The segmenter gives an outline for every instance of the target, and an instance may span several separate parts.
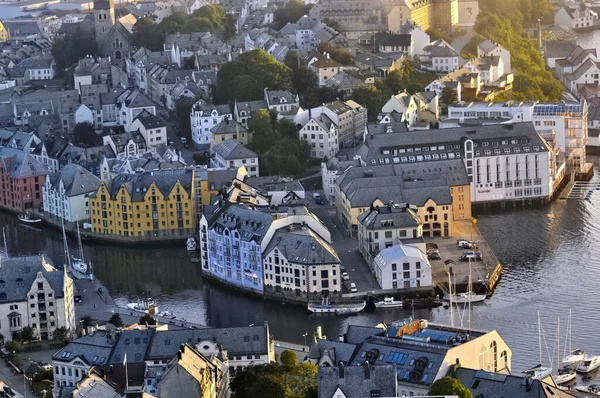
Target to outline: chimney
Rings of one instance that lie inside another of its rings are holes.
[[[365,361],[363,365],[364,366],[365,374],[365,380],[371,379],[370,378],[370,365],[368,361]]]
[[[317,339],[322,339],[322,328],[323,327],[319,326],[317,328]]]
[[[342,364],[340,364],[339,369],[339,377],[340,379],[344,379],[344,370],[345,372],[344,365]]]
[[[541,25],[541,21],[538,17],[537,24],[537,41],[538,49],[541,50],[542,48],[542,38]]]

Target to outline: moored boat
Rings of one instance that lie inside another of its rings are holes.
[[[592,384],[593,385],[583,386],[576,386],[575,389],[576,390],[580,392],[596,395],[600,395],[600,385]]]
[[[42,219],[41,218],[34,215],[32,213],[26,212],[27,213],[22,213],[18,215],[18,219],[23,223],[33,225],[37,225],[42,223]]]
[[[565,384],[575,379],[576,377],[576,370],[569,367],[568,367],[563,368],[558,370],[558,375],[554,376],[554,380],[557,385]]]
[[[195,238],[194,236],[190,236],[187,240],[186,245],[188,251],[196,251],[197,247],[197,243]]]
[[[156,312],[156,316],[165,318],[174,319],[177,317],[172,313],[174,312],[168,311],[162,311],[157,313]]]
[[[572,351],[562,359],[562,364],[565,365],[573,365],[573,364],[577,365],[583,360],[585,356],[585,352],[583,350],[577,349]]]
[[[153,315],[158,312],[158,308],[154,300],[149,297],[146,298],[138,299],[138,301],[134,303],[128,303],[127,308],[138,311],[144,312]]]
[[[385,297],[384,300],[375,302],[374,305],[378,308],[383,308],[381,309],[390,308],[398,308],[403,306],[403,302],[401,301],[397,301],[392,297]]]
[[[487,294],[479,294],[469,291],[471,292],[464,293],[454,294],[450,297],[446,296],[442,299],[445,301],[450,301],[454,304],[476,303],[482,302],[487,298]]]
[[[600,356],[598,356],[590,354],[585,354],[584,358],[578,366],[577,368],[577,372],[586,373],[592,372],[594,370],[598,369],[600,366]]]
[[[435,308],[443,305],[443,301],[436,297],[437,298],[426,298],[404,299],[403,302],[403,307],[413,309],[420,309]]]
[[[309,303],[307,308],[310,312],[322,314],[328,314],[345,315],[354,314],[360,312],[364,310],[366,306],[366,301],[345,302],[341,302],[330,304],[328,299],[324,299],[321,303]]]
[[[552,371],[552,367],[545,367],[540,364],[538,364],[538,365],[534,367],[523,372],[525,374],[530,377],[531,377],[531,379],[541,380],[551,375]]]

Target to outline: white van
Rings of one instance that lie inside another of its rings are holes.
[[[351,292],[351,293],[355,293],[358,292],[356,285],[353,281],[350,285],[351,289],[350,288]]]

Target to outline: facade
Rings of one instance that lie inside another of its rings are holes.
[[[456,50],[449,44],[442,39],[439,39],[424,47],[422,52],[419,56],[423,68],[438,72],[443,72],[448,73],[457,70],[460,66],[459,61],[461,58]]]
[[[167,144],[167,126],[161,119],[148,112],[141,112],[134,120],[130,127],[131,131],[139,131],[145,140],[147,147],[154,147],[161,144]]]
[[[245,167],[250,177],[259,177],[259,168],[258,155],[244,146],[236,140],[232,139],[229,139],[215,146],[211,150],[211,167],[216,168],[234,168]]]
[[[195,194],[193,180],[193,170],[165,170],[159,171],[145,172],[141,174],[121,174],[111,180],[102,181],[98,190],[90,195],[90,202],[92,231],[99,234],[143,238],[153,238],[157,237],[179,239],[194,233],[196,223],[195,200]]]
[[[335,157],[339,150],[338,129],[331,119],[324,113],[313,118],[300,129],[299,134],[299,138],[308,142],[311,148],[311,157],[321,158],[319,159]]]
[[[20,332],[22,328],[28,326],[34,328],[34,335],[36,339],[47,340],[52,339],[52,334],[57,328],[64,327],[71,333],[75,332],[76,322],[74,308],[73,281],[63,270],[58,270],[43,256],[24,257],[4,258],[0,270],[0,333],[7,342],[13,332]]]
[[[382,289],[412,288],[432,286],[432,270],[428,260],[424,253],[419,248],[409,245],[397,244],[381,251],[373,260],[373,269],[377,280]]]
[[[346,367],[342,365],[338,366],[337,365],[318,368],[318,378],[320,382],[318,385],[318,398],[351,398],[368,397],[374,394],[384,397],[394,397],[398,396],[398,387],[396,381],[397,375],[397,371],[394,366],[388,365],[374,367],[367,363],[362,366],[350,367]]]
[[[114,0],[94,0],[93,14],[94,20],[94,29],[97,43],[100,51],[103,56],[109,56],[116,60],[124,59],[128,53],[134,50],[133,27],[137,19],[133,14],[129,14],[118,19],[115,18],[114,4]]]
[[[398,4],[393,6],[388,15],[388,30],[392,32],[398,31],[401,25],[405,23],[409,20],[415,22],[425,31],[431,28],[446,29],[450,30],[458,25],[459,21],[459,17],[458,0],[428,0],[424,1],[408,0],[401,0]]]
[[[23,69],[25,73],[24,78],[24,82],[32,80],[49,80],[55,78],[55,63],[53,57],[34,57],[25,59],[16,66]]]
[[[268,110],[275,110],[278,114],[278,118],[286,118],[293,119],[301,110],[298,96],[289,91],[283,90],[269,90],[265,87],[264,92],[264,96],[266,104]]]
[[[498,56],[502,58],[504,70],[505,73],[512,73],[511,64],[511,56],[510,52],[499,44],[489,39],[487,39],[478,44],[477,49],[477,57],[492,56]]]
[[[317,75],[319,87],[325,86],[326,80],[334,76],[338,73],[343,71],[344,69],[343,65],[338,62],[330,57],[330,54],[325,53],[316,59],[308,65],[311,70]]]
[[[246,128],[249,128],[249,123],[252,117],[253,113],[261,109],[267,109],[266,101],[262,100],[254,101],[238,102],[236,99],[234,102],[234,120]]]
[[[213,143],[213,136],[212,129],[217,126],[226,119],[232,120],[233,117],[229,108],[229,105],[213,105],[208,103],[203,100],[199,100],[192,108],[190,113],[192,138],[196,145],[209,145]]]
[[[100,184],[100,179],[84,168],[76,164],[71,163],[63,167],[58,173],[52,174],[48,174],[42,187],[44,212],[52,215],[58,218],[62,218],[66,222],[75,222],[90,219],[89,202],[89,194],[97,191]]]
[[[117,98],[117,103],[118,113],[117,120],[120,125],[124,126],[125,131],[131,131],[131,126],[137,116],[141,114],[145,111],[153,115],[156,115],[156,105],[146,96],[136,89],[132,90],[127,90]]]
[[[39,208],[43,203],[42,187],[49,169],[41,163],[31,154],[13,148],[0,147],[0,182],[2,189],[0,189],[0,206],[6,209],[19,212],[23,212],[27,209]]]

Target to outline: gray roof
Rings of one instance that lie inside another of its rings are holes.
[[[13,178],[18,179],[29,178],[27,177],[47,175],[49,169],[28,153],[18,150],[4,147],[0,147],[0,162],[4,163],[4,166],[8,172]]]
[[[174,357],[182,344],[188,344],[193,345],[206,340],[215,342],[221,346],[232,356],[259,355],[265,355],[268,351],[269,337],[268,327],[266,326],[255,326],[228,328],[214,328],[183,330],[158,331],[154,334],[147,357],[148,360],[163,359],[170,359]]]
[[[291,104],[297,103],[296,97],[290,91],[284,90],[267,90],[266,93],[268,103],[270,106],[277,105],[282,103]],[[283,100],[286,102],[281,102]]]
[[[43,276],[48,282],[54,291],[57,298],[63,297],[64,273],[55,269],[50,261],[42,255],[37,256],[6,258],[2,259],[2,265],[0,268],[0,303],[7,302],[24,301],[25,302],[39,271]],[[25,307],[23,310],[28,311]]]
[[[546,58],[560,58],[567,57],[577,46],[574,41],[555,41],[551,42],[546,42],[545,45],[545,54],[544,52]]]
[[[375,327],[358,325],[348,325],[345,337],[346,341],[351,344],[359,344],[368,338],[374,336],[383,335],[385,329]]]
[[[210,223],[210,229],[215,228],[219,233],[226,228],[231,231],[235,230],[240,233],[241,240],[249,242],[253,241],[257,243],[261,242],[269,228],[272,222],[271,216],[266,212],[245,207],[242,205],[228,203],[220,209],[218,213],[211,218]]]
[[[382,36],[379,40],[379,46],[393,46],[410,47],[412,40],[412,36],[409,34],[395,34],[389,33]]]
[[[397,397],[396,368],[390,365],[376,366],[366,364],[362,366],[352,367],[337,366],[331,367],[320,367],[318,370],[318,398],[333,398],[337,390],[340,389],[346,398],[385,397]]]
[[[57,173],[50,175],[50,181],[52,185],[52,189],[58,190],[62,180],[66,196],[71,197],[86,194],[97,191],[100,184],[100,179],[86,169],[78,165],[71,163],[66,165]]]
[[[291,180],[278,176],[263,176],[259,177],[246,177],[244,181],[247,184],[255,188],[264,194],[268,194],[268,192],[281,191],[304,191],[304,187],[299,180]]]
[[[361,80],[342,71],[337,73],[333,76],[325,81],[326,85],[340,89],[349,89],[366,86],[365,82]]]
[[[358,218],[358,222],[368,229],[375,229],[384,228],[389,229],[390,227],[397,228],[404,228],[417,227],[422,224],[417,214],[405,205],[395,205],[391,203],[380,207],[372,207],[367,211],[363,212]],[[385,220],[385,228],[383,225]],[[388,224],[392,221],[392,225]]]
[[[287,228],[277,230],[271,240],[264,252],[266,254],[277,248],[289,263],[309,265],[322,264],[339,264],[340,260],[333,247],[310,229],[308,228],[304,229],[301,225],[294,225],[293,229]]]
[[[149,98],[137,90],[137,89],[128,94],[124,99],[125,104],[128,108],[132,108],[151,107],[155,105]]]
[[[435,57],[458,57],[459,55],[453,48],[445,46],[430,46],[432,47],[428,48],[432,58]]]
[[[136,119],[139,119],[142,125],[147,129],[155,129],[159,128],[166,127],[166,125],[162,119],[144,110],[144,111],[137,116]]]
[[[220,123],[216,126],[211,129],[211,131],[214,135],[225,134],[232,134],[243,133],[247,132],[247,129],[236,121],[234,120],[225,119]]]
[[[250,114],[261,109],[266,109],[267,105],[265,101],[263,100],[259,100],[255,101],[237,102],[236,103],[238,112],[245,111]]]
[[[335,363],[343,362],[347,364],[349,363],[356,349],[357,345],[333,340],[318,339],[316,344],[312,344],[309,352],[307,356],[310,359],[320,359],[326,350]]]
[[[104,331],[97,331],[87,335],[73,340],[66,346],[57,351],[53,356],[53,361],[70,362],[75,358],[78,357],[89,365],[107,365],[113,348],[116,343],[115,334]]]
[[[127,364],[143,363],[152,339],[153,329],[135,329],[133,330],[126,330],[121,333],[110,358],[109,364],[122,364],[124,361],[125,354],[127,354]]]
[[[54,59],[51,57],[34,57],[25,59],[16,66],[28,69],[47,69],[51,68],[52,64],[54,63]]]
[[[225,160],[245,159],[252,158],[257,158],[258,156],[256,153],[247,148],[236,140],[232,139],[228,139],[212,148],[212,152],[218,155]]]
[[[4,20],[2,22],[6,30],[9,30],[12,37],[13,36],[30,35],[41,34],[42,30],[39,21],[35,20],[28,21],[16,20]]]

